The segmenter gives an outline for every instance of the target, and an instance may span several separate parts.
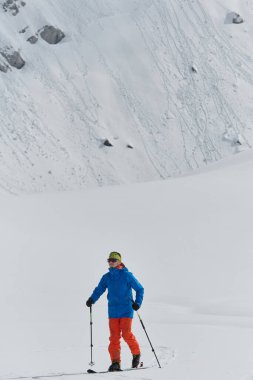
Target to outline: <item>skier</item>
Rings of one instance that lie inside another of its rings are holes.
[[[94,290],[91,296],[85,304],[89,307],[97,301],[107,288],[108,292],[107,298],[108,302],[109,328],[110,332],[110,343],[108,349],[111,360],[111,364],[108,370],[111,372],[120,370],[121,359],[120,342],[121,335],[128,345],[133,356],[132,361],[132,368],[137,368],[140,362],[141,353],[139,345],[131,330],[132,324],[133,313],[139,309],[143,301],[144,289],[143,287],[121,261],[121,254],[117,252],[111,252],[107,261],[109,264],[109,272],[103,275],[98,285]],[[132,289],[134,289],[136,293],[136,297],[135,301],[133,300]]]

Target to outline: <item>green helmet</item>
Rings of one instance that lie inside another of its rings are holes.
[[[110,253],[109,258],[109,259],[113,259],[111,258],[116,259],[120,261],[121,261],[121,254],[115,251],[114,251]]]

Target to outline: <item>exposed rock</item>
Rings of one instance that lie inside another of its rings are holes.
[[[104,145],[110,147],[112,147],[113,146],[109,140],[107,138],[104,142]]]
[[[193,73],[197,73],[198,72],[196,66],[192,66],[191,69],[191,70]]]
[[[56,44],[60,42],[65,36],[65,35],[60,29],[53,27],[55,26],[50,26],[46,25],[46,27],[45,25],[40,33],[41,38],[50,44]]]
[[[2,5],[3,8],[5,12],[9,11],[13,16],[16,16],[18,14],[20,7],[23,7],[27,4],[23,1],[17,0],[6,0]]]
[[[26,30],[30,27],[28,26],[27,26],[18,32],[21,34],[22,34],[26,32]]]
[[[10,66],[14,67],[18,69],[20,69],[25,65],[25,61],[22,58],[19,52],[10,50],[11,49],[6,49],[8,50],[0,51],[0,53],[6,60],[10,65]]]
[[[237,134],[230,126],[225,132],[223,135],[223,139],[226,141],[227,141],[233,146],[239,147],[245,145],[245,141],[241,134]]]
[[[234,24],[240,24],[244,22],[243,18],[238,14],[236,12],[235,14],[232,21]]]
[[[3,64],[0,63],[0,71],[6,73],[8,71],[9,67],[7,65]]]
[[[234,145],[240,146],[244,144],[244,140],[242,136],[239,134],[234,138]]]
[[[231,23],[238,24],[243,23],[244,21],[240,15],[238,13],[234,12],[231,12],[227,13],[225,20],[225,24],[233,24]]]
[[[37,37],[33,35],[33,36],[30,37],[26,40],[32,44],[35,44],[38,40],[38,38]]]

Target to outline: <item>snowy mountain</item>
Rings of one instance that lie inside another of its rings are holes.
[[[0,79],[1,83],[0,114],[0,188],[3,193],[19,193],[82,189],[87,187],[154,180],[182,174],[252,146],[253,139],[252,126],[253,48],[252,44],[253,28],[253,7],[250,1],[164,0],[73,0],[0,0]]]
[[[141,345],[142,359],[148,370],[109,374],[112,379],[168,380],[253,380],[252,232],[253,154],[252,104],[253,96],[253,4],[247,0],[15,0],[0,0],[0,79],[1,83],[0,144],[0,380],[21,379],[47,379],[80,380],[85,378],[90,359],[90,319],[85,302],[107,268],[106,260],[111,249],[121,251],[124,262],[144,286],[145,294],[140,313],[163,368],[159,369],[141,325],[135,315],[133,329]],[[104,370],[109,366],[107,303],[105,294],[93,307],[93,335],[95,370]],[[122,368],[129,367],[131,356],[124,342],[122,348]],[[100,379],[108,375],[94,375]]]
[[[251,151],[237,155],[231,159],[211,166],[209,171],[204,170],[191,176],[145,184],[108,187],[72,193],[42,194],[15,197],[0,196],[1,263],[0,268],[0,358],[0,379],[28,377],[53,374],[86,372],[90,359],[90,336],[89,311],[85,302],[103,274],[107,272],[107,259],[109,251],[117,249],[122,253],[123,261],[145,287],[144,301],[140,313],[163,368],[158,368],[149,344],[138,320],[135,315],[133,329],[140,342],[143,362],[153,368],[133,373],[109,374],[110,379],[214,380],[252,380],[253,372],[252,352],[253,348],[252,231],[253,156]],[[107,369],[109,364],[107,302],[105,293],[93,308],[93,358],[96,370]],[[128,367],[132,358],[127,347],[122,341],[122,368]],[[84,380],[84,375],[58,377],[63,380]],[[105,375],[95,375],[99,379],[105,379]]]

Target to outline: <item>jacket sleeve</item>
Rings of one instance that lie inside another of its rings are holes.
[[[94,290],[91,296],[93,303],[95,303],[105,291],[107,289],[107,285],[106,276],[104,275],[101,279],[98,285]]]
[[[142,303],[144,294],[144,289],[142,285],[140,283],[134,276],[132,273],[129,273],[130,284],[133,289],[134,289],[136,293],[136,297],[135,301],[139,306],[140,307]]]

